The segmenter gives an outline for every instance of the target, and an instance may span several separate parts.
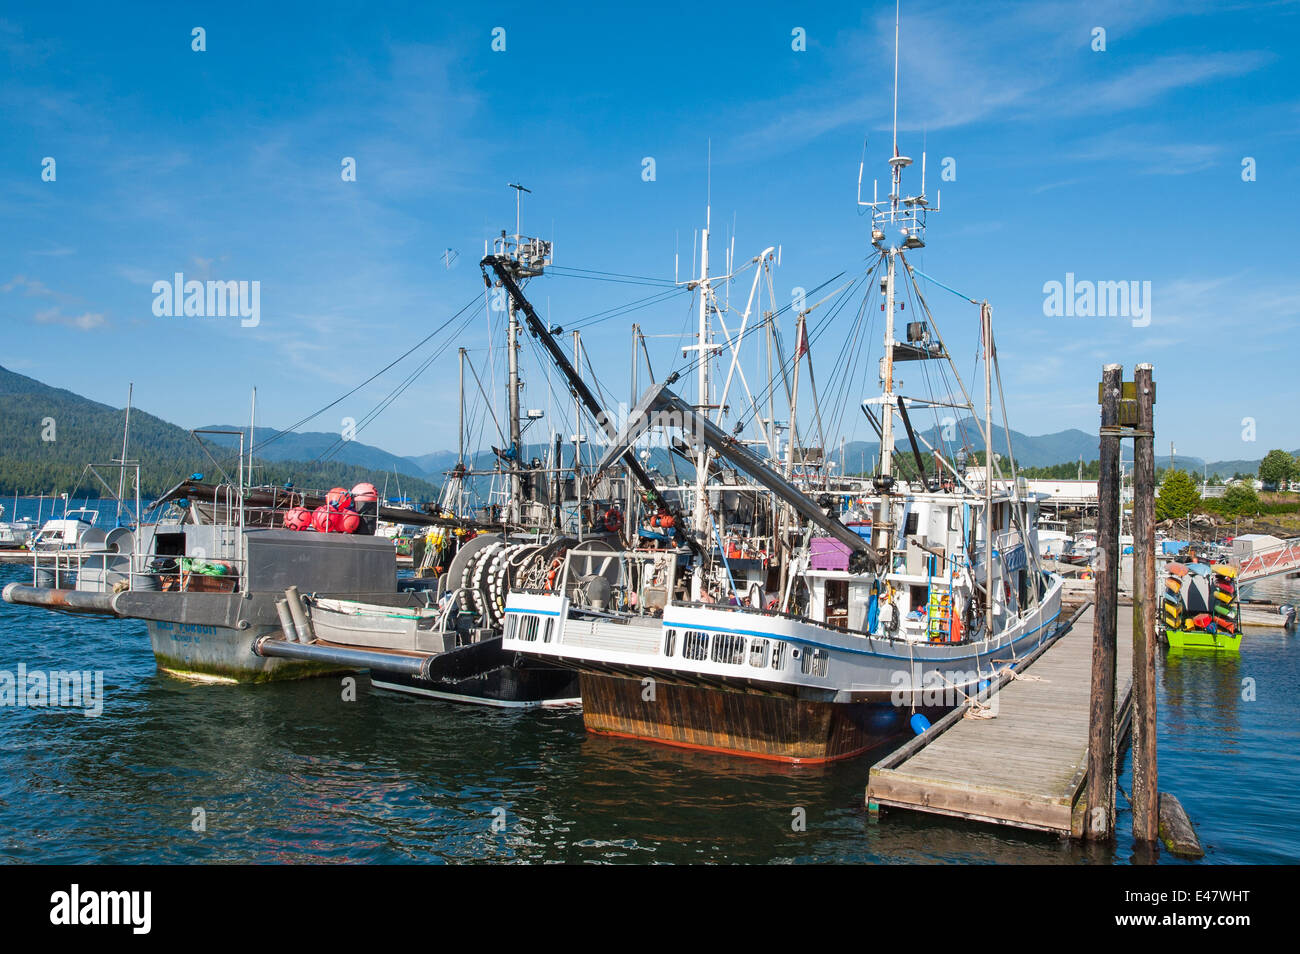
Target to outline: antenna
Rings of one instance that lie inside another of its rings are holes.
[[[893,155],[898,156],[897,139],[897,113],[899,66],[899,21],[901,0],[896,0],[895,45],[894,95],[893,100]]]
[[[869,136],[864,138],[864,142],[860,161],[857,194],[857,202],[859,206],[867,205],[862,200],[862,192],[861,187],[865,164],[865,157],[869,143]]]
[[[924,197],[926,193],[925,187],[926,171],[926,144],[927,136],[925,131],[923,131],[922,169],[921,186],[921,197]]]
[[[521,221],[520,217],[521,209],[521,201],[522,193],[526,192],[531,194],[531,190],[526,188],[520,184],[514,183],[509,183],[508,186],[516,190],[516,240],[521,236]]]
[[[710,227],[711,205],[711,138],[706,140],[707,144],[706,175],[706,229]]]

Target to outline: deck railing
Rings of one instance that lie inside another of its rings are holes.
[[[1241,581],[1256,580],[1285,572],[1300,572],[1300,538],[1292,538],[1273,546],[1255,551],[1240,561],[1238,568],[1238,576]]]

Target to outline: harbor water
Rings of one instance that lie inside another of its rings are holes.
[[[871,755],[826,766],[791,767],[587,735],[577,710],[513,711],[420,700],[373,690],[364,674],[351,685],[337,677],[258,686],[188,683],[157,672],[142,622],[54,614],[0,603],[0,671],[102,671],[102,712],[94,717],[72,708],[0,706],[0,861],[41,863],[316,862],[840,862],[1129,863],[1129,806],[1119,797],[1119,837],[1114,849],[1088,848],[1045,835],[890,811],[871,824],[862,802]],[[1300,678],[1297,637],[1278,630],[1249,629],[1238,654],[1159,652],[1160,787],[1179,796],[1197,827],[1210,863],[1293,863],[1300,859],[1296,701]],[[1257,595],[1300,602],[1297,581],[1278,581]],[[30,579],[30,566],[0,565],[0,584]],[[1126,766],[1119,784],[1127,792],[1131,776]]]

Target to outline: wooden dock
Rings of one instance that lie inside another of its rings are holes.
[[[988,694],[987,704],[997,704],[994,719],[964,719],[965,705],[954,710],[923,733],[871,767],[866,798],[871,814],[886,806],[1082,837],[1089,733],[1090,680],[1093,613],[1091,603],[1078,611],[1067,630],[1025,658],[1016,669],[1035,679],[1004,678]],[[1132,613],[1122,607],[1118,615],[1116,684],[1118,739],[1127,735],[1131,711]]]

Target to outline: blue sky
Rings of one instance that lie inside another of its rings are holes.
[[[860,274],[868,252],[867,223],[854,204],[859,162],[867,139],[867,186],[887,169],[892,83],[893,3],[793,11],[788,4],[638,6],[594,14],[582,4],[439,9],[442,5],[71,5],[0,14],[0,319],[3,366],[120,407],[133,380],[138,406],[185,426],[247,419],[249,389],[258,386],[259,422],[285,427],[363,381],[483,292],[476,264],[486,239],[514,223],[512,181],[525,183],[524,230],[554,238],[560,265],[671,279],[678,249],[684,276],[711,197],[716,268],[733,233],[739,261],[778,244],[777,304],[840,273]],[[928,191],[942,188],[943,208],[915,265],[993,307],[1012,426],[1030,434],[1097,426],[1096,383],[1104,362],[1155,363],[1159,446],[1213,459],[1262,456],[1269,447],[1300,448],[1297,250],[1300,8],[1296,3],[936,3],[904,2],[899,146],[912,156],[928,151]],[[483,374],[499,360],[481,302],[464,332],[359,439],[411,456],[455,445],[455,346],[466,346]],[[261,282],[261,324],[247,329],[235,318],[155,317],[151,285],[180,271],[188,278]],[[626,396],[632,320],[654,335],[680,332],[688,318],[689,292],[586,329],[583,340],[605,386]],[[1045,317],[1043,284],[1070,274],[1081,280],[1151,282],[1151,319]],[[656,291],[553,274],[531,284],[530,297],[561,326]],[[969,376],[977,339],[977,310],[932,287],[927,294],[963,374]],[[428,347],[308,426],[335,431],[345,415],[361,420],[428,353]],[[856,303],[848,303],[817,336],[818,380],[830,384],[848,346]],[[530,348],[525,347],[526,405],[561,413]],[[877,323],[869,358],[839,392],[856,400],[876,392]],[[682,362],[675,340],[653,339],[657,371]],[[870,431],[851,407],[845,435],[865,440]],[[356,158],[357,182],[341,180],[342,157]],[[956,180],[938,181],[943,158],[955,159]],[[41,181],[43,157],[56,159],[56,181]],[[206,30],[206,51],[191,50],[193,27]],[[793,28],[806,30],[807,50],[791,50]],[[506,51],[491,50],[493,28],[505,28]],[[1243,158],[1255,159],[1256,181],[1242,181]],[[642,180],[643,157],[655,158],[655,181]],[[1106,51],[1092,50],[1095,27],[1106,29]],[[1255,420],[1255,441],[1243,440],[1243,418]],[[743,307],[748,277],[731,292]]]

